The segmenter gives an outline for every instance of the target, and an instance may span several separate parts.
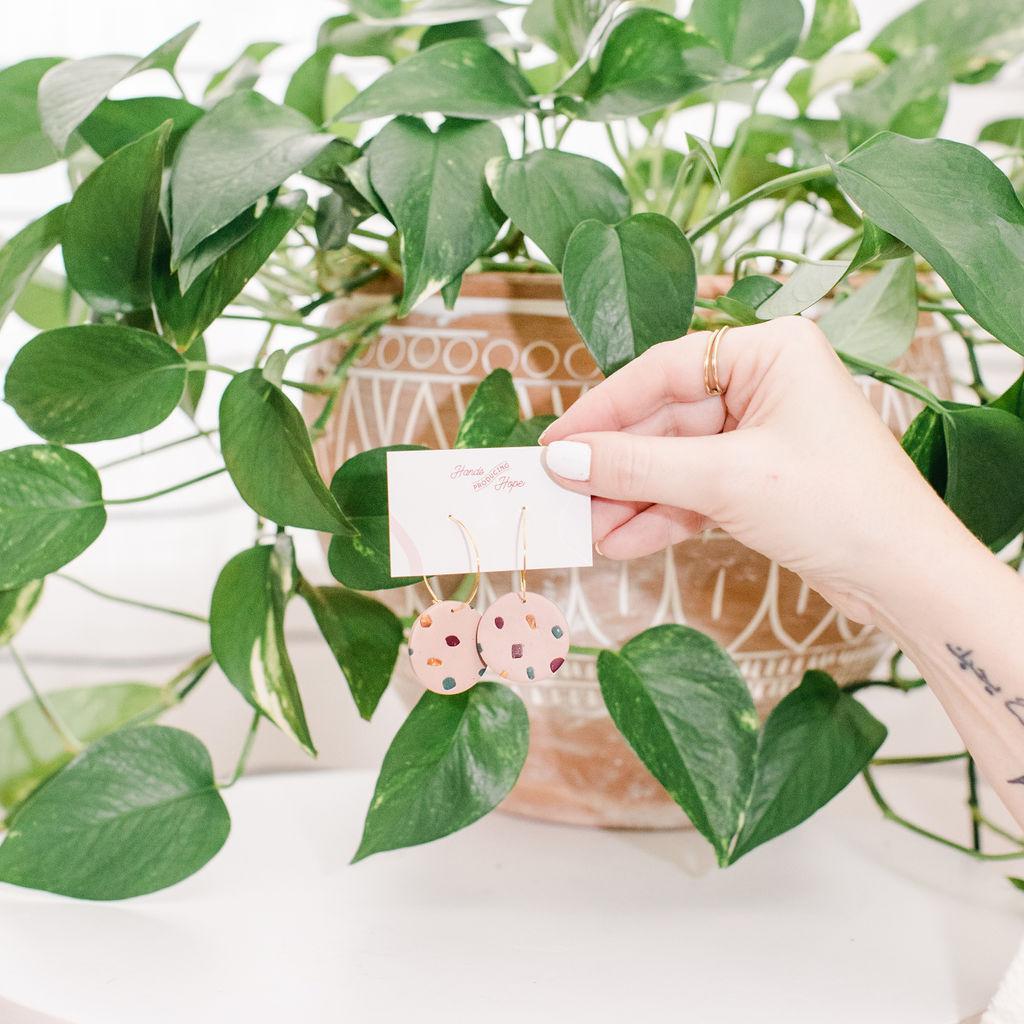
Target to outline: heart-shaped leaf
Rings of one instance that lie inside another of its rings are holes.
[[[508,435],[519,422],[520,414],[520,405],[511,374],[503,367],[493,371],[477,386],[463,416],[453,447],[466,448],[496,447],[505,444]]]
[[[658,781],[685,810],[696,828],[713,844],[720,862],[725,863],[732,839],[739,827],[753,777],[759,720],[747,686],[732,660],[708,636],[682,625],[665,625],[646,630],[623,646],[620,652],[602,651],[598,659],[598,673],[603,699],[615,724]]]
[[[983,327],[1016,351],[1024,354],[1024,323],[1005,296],[1024,294],[1024,210],[1010,182],[992,162],[973,147],[945,140],[914,141],[889,133],[880,133],[835,164],[838,183],[867,216],[922,255],[943,279],[959,302]],[[929,183],[923,191],[920,182]]]
[[[728,857],[731,864],[757,846],[799,825],[843,790],[870,761],[886,737],[886,727],[852,697],[844,693],[827,674],[817,671],[806,672],[799,687],[787,695],[772,711],[762,729],[753,784],[738,836]]]
[[[979,142],[988,142],[995,143],[1016,149],[1024,148],[1024,118],[1006,118],[991,122],[983,127],[978,136]]]
[[[332,136],[318,132],[309,120],[293,109],[277,105],[252,91],[239,91],[219,103],[189,130],[178,149],[171,178],[172,238],[171,267],[176,270],[182,257],[304,166],[332,140]]]
[[[744,72],[727,67],[708,39],[671,15],[640,7],[624,16],[609,34],[596,68],[585,89],[581,103],[569,105],[577,117],[593,121],[607,121],[659,110],[711,84],[736,78]]]
[[[569,240],[563,263],[563,280],[568,313],[603,372],[607,375],[658,342],[682,337],[690,326],[696,292],[696,264],[690,242],[673,222],[659,214],[641,213],[611,226],[588,220],[578,226]]]
[[[331,48],[325,47],[317,50],[298,67],[289,81],[284,98],[285,105],[297,110],[314,124],[321,125],[325,122],[324,96],[328,76],[335,53]]]
[[[166,147],[167,156],[173,155],[184,134],[204,113],[203,109],[181,98],[158,96],[147,96],[120,100],[103,100],[91,114],[78,126],[78,131],[92,149],[102,157],[106,158],[116,151],[155,130],[169,120],[172,124]]]
[[[406,316],[421,298],[428,297],[461,272],[491,244],[504,218],[487,188],[484,173],[488,160],[507,154],[502,132],[492,123],[447,120],[433,133],[421,120],[405,117],[390,122],[368,145],[371,184],[382,199],[394,224],[402,233],[402,264],[405,281],[398,316]]]
[[[229,680],[251,705],[294,739],[312,756],[316,754],[309,731],[298,686],[285,644],[284,623],[285,607],[297,584],[293,548],[287,534],[279,534],[276,545],[258,545],[235,556],[222,568],[212,595],[210,618],[211,647],[215,658]]]
[[[42,577],[68,563],[88,547],[101,532],[106,522],[99,476],[91,465],[78,454],[67,449],[48,445],[28,445],[0,452],[0,588],[14,587]]]
[[[20,294],[26,288],[48,252],[60,241],[67,205],[63,203],[27,226],[11,238],[0,250],[0,326],[14,307]]]
[[[215,105],[234,92],[253,88],[260,78],[263,61],[282,46],[281,42],[261,41],[249,44],[232,63],[213,74],[207,84],[203,95],[208,105]]]
[[[41,783],[53,775],[71,760],[72,756],[35,700],[29,700],[10,709],[0,720],[0,804],[9,810],[21,803]],[[86,686],[48,692],[46,698],[49,705],[73,736],[83,743],[91,743],[131,723],[158,714],[172,705],[174,699],[164,688],[135,682]]]
[[[209,754],[197,738],[179,730],[156,725],[119,731],[98,741],[22,804],[9,823],[7,837],[0,849],[0,881],[93,901],[124,899],[168,887],[198,871],[222,848],[230,829],[230,818],[215,783]]]
[[[437,44],[408,57],[377,79],[335,116],[342,121],[358,121],[399,114],[441,113],[447,116],[471,119],[492,120],[521,113],[530,108],[530,86],[523,76],[496,51],[478,39],[460,38]]]
[[[810,61],[818,60],[837,44],[860,29],[860,19],[853,0],[815,0],[811,24],[795,55]]]
[[[39,116],[37,100],[39,81],[45,73],[61,62],[61,58],[41,57],[23,61],[0,70],[0,108],[4,113],[0,123],[0,173],[20,173],[47,166],[55,161],[59,154],[43,131]]]
[[[818,325],[837,349],[866,360],[884,365],[892,363],[906,351],[914,337],[918,317],[915,267],[912,258],[889,261],[864,284],[844,300],[836,303],[819,318]]]
[[[0,590],[0,646],[7,644],[22,627],[34,608],[42,592],[43,580],[34,580],[17,587]],[[0,745],[0,752],[4,749]]]
[[[184,258],[176,275],[169,270],[167,244],[158,244],[157,267],[153,283],[154,297],[163,334],[180,349],[185,350],[210,326],[264,264],[301,217],[306,207],[306,194],[300,190],[280,195],[257,217],[252,213],[252,225],[233,222],[205,240]]]
[[[117,151],[100,165],[76,190],[67,208],[62,239],[65,268],[72,287],[100,314],[113,314],[149,307],[151,300],[151,264],[160,197],[164,152],[171,125],[166,124]]]
[[[804,17],[803,7],[799,0],[695,0],[688,18],[695,29],[715,45],[730,64],[763,73],[777,67],[795,52],[800,40]]]
[[[278,387],[267,381],[260,369],[256,368],[236,375],[222,396],[219,415],[221,448],[226,467],[242,498],[260,515],[275,523],[335,533],[354,533],[354,527],[343,514],[317,471],[307,428],[299,411]]]
[[[560,268],[566,244],[574,229],[584,220],[594,220],[610,225],[628,216],[630,211],[630,199],[620,179],[605,165],[589,158],[556,150],[542,149],[515,161],[506,157],[492,160],[486,167],[487,182],[496,202],[522,232],[536,242],[554,265]]]
[[[372,449],[349,458],[336,472],[331,483],[331,492],[348,520],[355,528],[354,535],[337,535],[332,538],[328,554],[329,568],[334,577],[348,587],[358,590],[378,590],[406,586],[416,582],[418,578],[392,578],[390,574],[390,551],[387,504],[386,456],[388,451],[424,450],[420,445],[397,445]]]
[[[43,75],[38,88],[38,107],[43,128],[59,153],[63,153],[72,133],[100,103],[115,85],[126,78],[146,70],[159,69],[172,73],[179,55],[198,27],[195,23],[162,44],[143,58],[120,55],[100,56],[59,63]]]
[[[379,852],[426,843],[466,827],[491,811],[509,792],[517,780],[526,757],[529,737],[529,724],[523,702],[509,689],[493,682],[482,682],[465,692],[450,696],[425,692],[396,735],[384,759],[354,862]]]
[[[42,333],[19,350],[6,376],[5,399],[32,430],[51,441],[79,443],[122,437],[148,430],[167,418],[180,401],[185,383],[185,365],[180,355],[164,341],[149,332],[113,324],[66,327]]]
[[[340,587],[316,587],[300,579],[299,592],[306,601],[346,680],[361,717],[369,721],[389,683],[403,639],[403,624],[391,610],[379,602],[363,595]]]

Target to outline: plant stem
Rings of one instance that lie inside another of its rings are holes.
[[[1024,849],[1018,852],[1006,854],[986,854],[965,845],[956,842],[917,825],[893,811],[878,789],[868,767],[862,773],[870,793],[876,804],[887,819],[906,828],[913,833],[965,854],[977,860],[990,861],[999,861],[1017,859],[1024,857]]]
[[[778,261],[785,261],[797,263],[808,262],[809,258],[801,253],[776,249],[753,249],[741,253],[735,257],[733,274],[735,280],[740,277],[740,267],[747,260],[759,258],[772,258]]]
[[[206,624],[209,619],[199,614],[120,596],[102,590],[63,572],[57,572],[52,574],[96,596],[112,602],[140,608]]]
[[[889,679],[879,680],[860,680],[842,685],[841,689],[850,694],[871,687],[878,687],[898,689],[902,692],[906,693],[926,685],[924,679],[906,679],[894,677]]]
[[[784,175],[764,184],[737,199],[701,222],[690,234],[690,242],[695,241],[711,229],[749,204],[760,199],[813,179],[832,175],[831,165],[825,164]]]
[[[604,649],[600,647],[581,645],[570,645],[569,649],[571,653],[578,654],[596,656],[600,655]]]
[[[979,811],[976,816],[976,820],[982,825],[997,835],[1019,846],[1024,847],[1024,837],[1012,833],[1004,829],[986,817]]]
[[[113,499],[105,499],[92,504],[96,505],[113,505],[132,504],[154,499],[211,478],[227,471],[225,467],[221,467],[201,475],[151,493],[131,498]]]
[[[918,302],[918,310],[926,312],[933,312],[942,314],[963,315],[965,311],[961,308],[948,306],[939,303],[923,302]]]
[[[976,767],[973,758],[968,757],[966,761],[966,771],[968,787],[968,794],[967,803],[969,810],[972,841],[972,848],[976,851],[981,851],[980,810],[978,796],[978,783]]]
[[[837,350],[838,355],[847,367],[855,372],[867,375],[911,395],[940,415],[945,416],[947,412],[940,399],[927,388],[910,378],[892,369],[866,361]]]
[[[208,437],[219,433],[219,428],[204,429],[176,440],[171,441],[147,450],[118,458],[97,466],[98,470],[104,470],[133,461],[146,456],[170,449],[200,438]]]
[[[84,748],[80,742],[72,733],[43,694],[37,687],[31,678],[24,663],[13,644],[9,644],[8,648],[20,675],[27,686],[37,706],[56,734],[69,754],[76,755]]]
[[[924,755],[880,758],[876,758],[871,761],[872,767],[931,764],[941,763],[967,759],[969,755],[967,751],[946,754]]]
[[[238,371],[226,366],[219,364],[204,362],[196,362],[186,360],[185,365],[186,371],[192,372],[205,371],[219,372],[236,377]]]
[[[228,789],[237,783],[244,773],[249,758],[252,751],[262,717],[262,713],[257,711],[254,714],[248,730],[233,773],[228,782],[218,787],[222,789]]]
[[[386,243],[390,242],[390,236],[389,236],[360,227],[354,228],[351,233],[357,236]]]
[[[174,677],[165,685],[165,689],[171,689],[190,675],[192,676],[185,685],[175,695],[176,702],[180,704],[199,683],[214,663],[214,658],[210,652],[197,657],[181,672]]]

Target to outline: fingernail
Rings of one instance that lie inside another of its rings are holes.
[[[550,432],[551,426],[545,428],[538,437],[538,444],[543,445],[546,435]]]
[[[601,549],[599,542],[594,542],[593,547],[596,552],[603,557],[605,555]]]
[[[553,442],[545,448],[545,459],[547,467],[555,474],[574,481],[586,481],[590,479],[591,461],[591,447],[584,442],[562,440]]]

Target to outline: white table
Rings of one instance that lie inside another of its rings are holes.
[[[1016,866],[980,865],[882,822],[859,780],[810,823],[722,872],[714,868],[706,844],[693,833],[609,832],[546,825],[496,814],[442,843],[375,857],[349,868],[373,782],[370,773],[321,772],[250,778],[227,793],[235,827],[224,851],[201,873],[171,890],[122,904],[90,904],[0,886],[0,1021],[37,1021],[36,1013],[75,1024],[320,1024],[324,1022],[549,1022],[689,1021],[712,1024],[822,1024],[953,1024],[985,1006],[1020,941],[1024,898],[1003,880]],[[913,771],[913,804],[953,827],[961,808],[950,805],[949,766]],[[909,802],[907,769],[888,769],[883,780],[899,805]]]

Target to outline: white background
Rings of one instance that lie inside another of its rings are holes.
[[[34,0],[29,4],[9,5],[0,39],[0,67],[37,55],[80,57],[106,53],[141,54],[195,20],[203,23],[180,60],[180,76],[192,99],[198,99],[205,81],[252,40],[276,40],[288,44],[269,58],[261,89],[280,99],[288,73],[313,50],[318,23],[344,8],[327,0],[250,0],[244,4],[191,0],[167,4],[89,0]],[[107,530],[69,571],[95,585],[138,598],[205,612],[216,573],[228,558],[251,543],[253,516],[237,499],[225,477],[155,501],[112,509]],[[101,601],[60,580],[52,580],[33,618],[19,639],[19,649],[44,688],[124,680],[163,681],[208,644],[202,626]],[[316,635],[303,603],[296,601],[289,613],[289,642],[323,764],[374,767],[403,714],[397,696],[387,693],[372,725],[358,720],[336,665]],[[222,772],[231,766],[250,716],[245,704],[216,670],[172,719],[195,730],[210,744]],[[213,452],[197,443],[105,472],[105,491],[111,497],[141,494],[216,466]],[[997,117],[1024,114],[1019,70],[1010,82],[955,88],[944,134],[971,142],[979,126]],[[62,168],[54,167],[33,173],[0,178],[0,234],[5,237],[64,198],[68,191]],[[219,325],[207,333],[212,361],[242,365],[261,342],[261,334],[245,325]],[[83,452],[97,464],[192,432],[187,421],[176,416],[143,438],[84,447]],[[301,763],[302,757],[274,728],[263,727],[252,764],[261,768]],[[860,0],[866,39],[909,3]],[[0,448],[36,441],[6,406],[0,405]],[[303,569],[316,580],[328,579],[316,538],[306,533],[299,541]],[[12,316],[0,337],[0,364],[5,364],[32,332]],[[0,660],[0,710],[23,699],[25,693],[8,660]],[[120,87],[115,96],[168,88],[166,78],[154,71]],[[945,723],[936,714],[933,731],[939,738],[916,734],[908,743],[919,750],[951,742]],[[600,134],[574,128],[573,147],[606,157]],[[203,426],[215,425],[217,396],[212,386],[199,411]],[[790,114],[793,105],[780,89],[769,96],[766,108]],[[364,81],[378,63],[365,59],[352,62],[354,79]],[[691,128],[706,135],[705,113],[695,113]],[[1007,377],[1014,367],[1005,359],[1001,374]],[[931,697],[920,693],[914,697],[924,705]]]

